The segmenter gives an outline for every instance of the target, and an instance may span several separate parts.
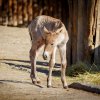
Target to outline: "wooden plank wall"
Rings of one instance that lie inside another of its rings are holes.
[[[80,61],[93,64],[94,63],[100,65],[100,0],[68,0],[69,8],[69,21],[68,30],[70,38],[69,44],[68,47],[70,51],[68,51],[68,60],[69,58],[68,62],[73,64],[77,62],[81,62]]]
[[[67,5],[69,4],[65,1],[67,0],[0,0],[0,24],[4,25],[13,26],[27,26],[31,20],[35,18],[36,16],[41,15],[43,14],[52,16],[58,18],[62,19],[61,20],[65,21],[67,16],[69,15],[64,13],[67,13],[65,12],[68,7]]]

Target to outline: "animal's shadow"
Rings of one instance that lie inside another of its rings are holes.
[[[100,87],[96,86],[89,85],[85,84],[82,84],[77,82],[76,83],[72,83],[69,85],[67,86],[70,88],[81,90],[94,93],[100,94]]]
[[[12,80],[0,80],[0,84],[3,84],[7,82],[8,83],[19,83],[24,84],[33,85],[33,84],[33,83],[28,82],[24,81],[20,81]],[[38,84],[35,84],[34,85],[40,88],[43,88],[43,86]]]
[[[15,60],[5,59],[5,61],[3,61],[3,63],[8,64],[10,66],[14,66],[16,68],[22,69],[26,68],[27,69],[31,69],[31,66],[29,65],[30,61],[19,60]],[[48,75],[48,68],[46,68],[50,65],[49,64],[48,62],[42,62],[38,61],[37,60],[36,65],[42,66],[40,67],[37,66],[37,72],[40,72],[45,74]],[[53,70],[52,75],[56,77],[60,77],[61,72],[59,71],[61,70]],[[54,67],[57,68],[58,68],[62,65],[60,64],[58,64],[56,63]],[[14,61],[26,63],[28,64],[20,64],[16,63],[18,64],[14,63]],[[6,61],[7,61],[7,62],[6,63]],[[9,62],[8,63],[8,61],[9,61]],[[43,66],[45,67],[42,67]]]

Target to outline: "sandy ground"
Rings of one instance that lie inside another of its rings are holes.
[[[40,51],[40,56],[38,57],[37,68],[39,78],[41,79],[41,83],[39,84],[34,85],[31,83],[30,74],[30,68],[29,55],[29,51],[31,46],[30,44],[30,40],[27,29],[25,28],[16,28],[0,26],[0,67],[0,100],[100,100],[100,95],[97,94],[84,91],[70,88],[66,89],[63,89],[62,86],[60,79],[60,70],[59,65],[60,67],[60,61],[59,56],[57,51],[57,56],[56,60],[57,64],[55,69],[54,67],[53,76],[53,87],[51,88],[47,88],[46,85],[48,83],[46,83],[48,71],[48,63],[43,61],[42,56],[42,51]],[[70,84],[70,82],[67,83]]]

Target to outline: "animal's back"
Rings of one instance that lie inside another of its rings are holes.
[[[43,28],[45,25],[48,30],[50,30],[50,28],[54,28],[55,27],[53,27],[58,20],[60,23],[60,20],[49,16],[43,15],[37,17],[33,20],[32,20],[31,24],[29,26],[29,31],[33,31],[35,30],[35,32],[37,28]],[[33,29],[34,30],[32,30],[32,29]],[[52,30],[53,29],[51,29],[51,30]]]
[[[32,21],[29,26],[29,31],[31,39],[32,40],[37,39],[39,37],[43,36],[43,29],[44,25],[49,31],[54,31],[60,28],[63,24],[60,20],[49,16],[43,15],[37,17],[33,20]]]

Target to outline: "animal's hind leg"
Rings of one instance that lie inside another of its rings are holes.
[[[37,77],[36,64],[36,60],[38,52],[37,50],[31,48],[30,52],[30,56],[31,66],[31,72],[30,76],[32,80],[32,83],[40,83],[40,81],[38,77]]]
[[[48,88],[51,87],[52,79],[52,70],[55,64],[55,59],[56,47],[55,47],[50,59],[49,64],[49,72],[47,80],[47,86]]]
[[[64,88],[67,88],[66,78],[65,74],[67,62],[66,59],[66,44],[63,46],[59,47],[60,54],[61,58],[61,80]]]

